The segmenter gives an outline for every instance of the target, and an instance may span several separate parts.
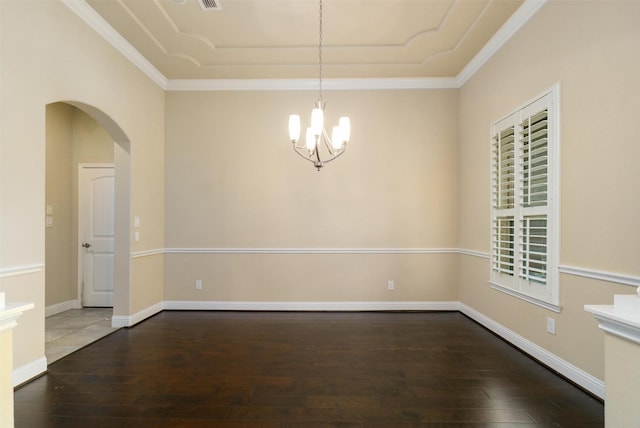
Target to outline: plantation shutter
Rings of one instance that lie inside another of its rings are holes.
[[[514,221],[513,217],[505,216],[496,218],[494,222],[494,270],[498,272],[513,275],[515,263],[514,256]]]
[[[516,199],[516,172],[515,127],[511,125],[497,133],[494,138],[493,155],[494,159],[493,166],[493,205],[495,212],[493,228],[493,269],[498,272],[513,276],[515,267],[515,229],[515,219],[513,210]]]
[[[557,254],[551,250],[558,238],[550,233],[558,228],[552,228],[551,215],[556,216],[557,201],[551,204],[551,196],[556,194],[558,186],[550,180],[554,175],[551,161],[557,162],[552,129],[550,125],[558,111],[553,108],[553,92],[548,92],[492,125],[492,159],[491,204],[492,208],[491,251],[491,284],[499,289],[514,290],[517,295],[530,296],[542,301],[553,302],[557,300]],[[552,278],[553,287],[549,287],[550,266],[555,268]]]
[[[520,125],[520,184],[521,188],[520,195],[520,224],[519,243],[520,247],[519,276],[525,280],[546,284],[547,280],[547,241],[548,229],[547,225],[548,165],[548,111],[546,109],[526,118]]]
[[[547,109],[533,116],[526,119],[521,125],[521,172],[522,176],[521,183],[522,188],[521,197],[521,204],[523,207],[540,206],[547,206],[548,168],[548,134]]]
[[[494,155],[496,158],[494,169],[494,207],[498,209],[506,209],[513,208],[515,204],[515,142],[514,127],[512,126],[496,134],[495,140]]]

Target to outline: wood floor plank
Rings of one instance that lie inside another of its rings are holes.
[[[514,427],[604,427],[604,404],[545,368],[458,312],[405,313],[187,312],[164,312],[130,329],[123,329],[49,366],[49,373],[14,391],[16,428],[83,427],[309,427]]]

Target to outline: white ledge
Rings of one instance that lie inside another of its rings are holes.
[[[17,325],[17,318],[22,315],[23,312],[34,308],[34,303],[8,303],[0,306],[0,332],[14,327]]]
[[[489,281],[490,286],[491,288],[528,302],[546,309],[557,313],[561,313],[562,307],[557,304],[545,301],[521,292],[517,290],[509,288],[495,282]]]
[[[599,323],[599,327],[604,331],[636,343],[640,345],[640,314],[631,314],[617,309],[612,305],[585,305],[585,310],[592,313]]]

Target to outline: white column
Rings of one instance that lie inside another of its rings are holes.
[[[637,402],[640,395],[640,296],[632,295],[615,295],[614,300],[614,305],[586,305],[585,310],[592,313],[599,322],[599,326],[605,333],[605,385],[606,389],[605,398],[605,426],[616,427],[637,427],[640,420],[640,407]]]
[[[0,292],[0,427],[14,427],[13,378],[13,355],[12,330],[17,324],[17,319],[23,312],[34,308],[34,303],[5,303],[5,292]]]

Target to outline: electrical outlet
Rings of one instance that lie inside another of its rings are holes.
[[[202,290],[202,280],[199,279],[195,281],[195,289],[198,290]]]
[[[556,320],[552,318],[548,317],[547,318],[547,332],[554,335],[556,334]]]
[[[394,290],[395,288],[395,284],[393,280],[389,280],[388,283],[388,290]]]

